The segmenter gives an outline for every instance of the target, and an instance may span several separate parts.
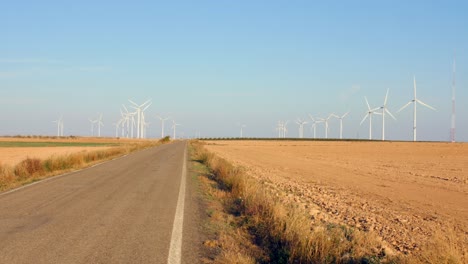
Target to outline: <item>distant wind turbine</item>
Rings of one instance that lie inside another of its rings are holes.
[[[240,126],[240,138],[243,138],[243,129],[247,126],[242,124]]]
[[[367,103],[368,110],[365,115],[360,124],[361,125],[368,117],[369,119],[369,140],[372,140],[372,115],[375,114],[381,114],[377,112],[376,111],[380,109],[380,107],[374,108],[372,110],[368,102],[367,97],[365,97],[366,105]]]
[[[389,114],[395,121],[396,119],[391,113],[388,109],[387,106],[387,101],[388,97],[389,89],[387,89],[386,96],[385,95],[384,104],[379,108],[383,111],[381,112],[382,116],[382,141],[386,140],[385,139],[385,113]]]
[[[94,125],[97,121],[98,120],[87,119],[90,121],[91,125],[91,135],[93,138],[94,134]]]
[[[164,138],[164,125],[165,121],[166,121],[170,119],[170,117],[166,117],[164,118],[161,116],[157,115],[157,119],[158,117],[161,121],[161,138]]]
[[[57,135],[58,137],[63,136],[63,115],[57,120],[53,121],[53,123],[57,123]]]
[[[176,139],[176,127],[180,125],[182,125],[177,123],[176,124],[175,120],[171,120],[174,121],[171,123],[173,123],[172,127],[173,131],[173,139]]]
[[[305,124],[309,123],[308,122],[303,120],[299,118],[298,118],[296,122],[297,125],[298,123],[299,127],[299,138],[303,138],[304,134],[304,130],[303,132],[304,128],[303,130]]]
[[[142,123],[142,112],[144,112],[152,103],[151,104],[151,99],[150,99],[143,103],[144,104],[139,105],[131,100],[128,101],[132,104],[133,104],[132,108],[134,108],[137,112],[137,138],[142,138],[143,129],[144,125],[143,126],[144,121],[144,119]]]
[[[399,113],[401,111],[412,103],[413,103],[413,141],[416,141],[417,139],[417,135],[416,131],[417,125],[416,127],[417,121],[417,114],[416,116],[417,110],[417,105],[418,103],[421,104],[421,105],[433,110],[436,111],[436,109],[429,105],[425,103],[418,99],[417,100],[416,91],[416,81],[414,76],[414,83],[413,81],[414,91],[414,98],[405,105],[398,110]]]
[[[328,125],[329,120],[333,117],[336,117],[336,115],[334,115],[333,113],[331,114],[326,118],[319,118],[319,121],[325,123],[325,138],[329,138],[328,137],[329,123]]]
[[[100,114],[98,119],[95,121],[97,121],[98,131],[98,137],[102,136],[101,135],[101,126],[105,126],[104,125],[102,121],[102,119],[103,115],[101,114]]]
[[[349,110],[348,112],[341,116],[337,116],[335,114],[335,118],[336,117],[340,120],[340,139],[344,138],[343,137],[343,119],[349,114]]]
[[[312,124],[311,129],[313,129],[313,137],[315,140],[316,136],[316,126],[318,122],[317,123],[317,119],[316,121],[311,114],[309,114],[309,118],[312,120]]]

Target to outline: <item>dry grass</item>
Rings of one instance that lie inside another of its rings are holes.
[[[255,260],[260,262],[279,263],[390,263],[398,261],[396,257],[388,256],[378,239],[370,234],[341,225],[319,222],[314,224],[305,213],[294,206],[282,204],[276,199],[260,184],[250,178],[240,169],[206,151],[200,144],[194,143],[194,147],[197,151],[197,159],[208,166],[211,170],[213,177],[226,192],[225,207],[231,214],[241,216],[245,219],[239,228],[246,228],[252,236],[256,244],[260,246],[268,252],[268,260]],[[230,263],[237,263],[238,255],[235,250],[227,250],[224,261]]]
[[[14,166],[4,165],[0,164],[0,191],[11,189],[43,178],[48,177],[69,171],[78,169],[95,164],[97,162],[110,159],[142,149],[158,145],[163,143],[156,141],[144,141],[111,148],[104,150],[99,150],[87,152],[85,151],[64,155],[60,155],[52,156],[44,160],[32,158],[27,158]]]

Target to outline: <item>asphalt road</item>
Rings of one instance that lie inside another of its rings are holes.
[[[193,192],[191,185],[184,172],[186,142],[178,142],[142,151],[81,171],[58,177],[9,193],[0,194],[0,263],[195,263],[199,261],[198,248],[197,220],[192,211],[196,206],[194,200],[184,194]],[[176,217],[176,208],[179,212]]]

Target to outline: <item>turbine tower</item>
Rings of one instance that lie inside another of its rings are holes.
[[[365,97],[366,105],[367,103],[368,110],[365,115],[360,124],[361,125],[368,117],[369,119],[369,140],[372,140],[372,115],[375,114],[381,114],[377,112],[375,112],[381,108],[379,107],[372,109],[371,108],[368,102],[367,97]]]
[[[144,120],[142,120],[142,112],[144,112],[151,104],[151,99],[147,100],[147,101],[140,105],[136,104],[136,103],[129,99],[129,102],[134,105],[131,107],[134,108],[136,110],[137,118],[137,138],[142,138],[142,134],[144,127]]]
[[[180,125],[182,125],[177,123],[176,124],[175,120],[171,120],[173,121],[172,130],[173,128],[173,138],[176,139],[176,127]]]
[[[93,138],[94,134],[94,125],[97,121],[98,120],[87,119],[90,121],[91,125],[91,135]]]
[[[455,116],[456,118],[455,112],[456,108],[455,107],[455,89],[456,83],[455,79],[456,75],[456,56],[454,53],[453,70],[452,89],[452,107],[451,126],[451,142],[454,143],[455,141],[455,131],[456,133],[455,126]]]
[[[158,117],[161,121],[161,138],[164,138],[164,125],[165,121],[169,120],[171,118],[169,117],[164,118],[161,116],[157,115],[157,119]]]
[[[388,97],[389,89],[387,89],[386,95],[385,97],[383,106],[380,107],[380,108],[382,111],[382,141],[386,140],[385,139],[385,113],[388,113],[395,121],[396,119],[387,108],[387,101]]]
[[[243,128],[244,128],[247,126],[242,124],[240,126],[240,138],[243,138]]]
[[[309,118],[312,120],[312,124],[311,129],[313,129],[313,137],[315,140],[316,136],[316,124],[320,122],[316,120],[315,120],[311,114],[309,114]]]
[[[417,121],[417,105],[418,103],[421,104],[421,105],[433,110],[436,111],[436,109],[429,105],[425,103],[418,99],[417,100],[416,91],[416,83],[415,76],[413,80],[414,86],[414,98],[405,105],[398,110],[398,112],[402,111],[405,108],[412,103],[414,108],[413,111],[413,141],[417,141],[417,129],[416,131],[417,125],[416,127]]]
[[[98,131],[98,137],[102,136],[101,135],[101,126],[105,126],[104,125],[102,121],[102,116],[103,118],[102,114],[100,114],[98,119],[95,121],[97,121]]]
[[[344,138],[342,137],[343,127],[343,119],[349,114],[349,110],[348,112],[341,116],[334,116],[337,117],[340,121],[340,139]]]
[[[298,118],[296,122],[297,125],[298,123],[299,127],[299,138],[303,138],[304,136],[303,130],[304,130],[303,128],[305,127],[303,126],[309,122],[305,121],[304,121],[299,118]]]
[[[57,123],[57,135],[58,137],[63,136],[63,115],[57,120],[51,122],[56,123]]]
[[[325,123],[325,138],[328,139],[328,134],[329,126],[328,122],[332,117],[336,117],[336,115],[334,115],[333,113],[331,114],[326,118],[319,118],[319,121]]]

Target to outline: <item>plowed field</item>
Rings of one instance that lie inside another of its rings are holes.
[[[420,250],[422,245],[437,236],[449,244],[454,244],[466,260],[468,243],[468,144],[458,143],[368,142],[281,141],[206,141],[207,149],[235,164],[244,167],[248,174],[256,178],[279,197],[287,203],[295,203],[306,211],[310,216],[312,221],[329,221],[356,227],[360,229],[376,233],[396,251],[407,253]]]

